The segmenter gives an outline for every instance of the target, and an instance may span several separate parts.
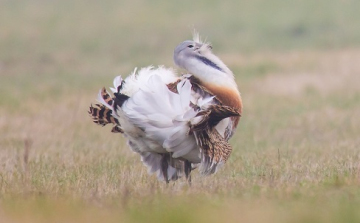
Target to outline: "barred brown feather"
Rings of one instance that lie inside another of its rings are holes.
[[[215,128],[216,125],[223,119],[229,117],[239,117],[240,113],[235,109],[231,107],[218,105],[213,105],[207,110],[199,113],[198,115],[204,118],[198,123],[192,126],[191,127],[191,131],[194,133],[197,143],[200,147],[202,155],[203,171],[202,173],[206,175],[214,173],[216,171],[216,167],[218,163],[227,161],[231,153],[232,149],[231,145],[223,138]]]
[[[91,117],[93,120],[93,122],[102,126],[104,126],[108,124],[112,124],[115,125],[112,130],[112,132],[116,133],[121,132],[119,133],[123,133],[123,132],[117,119],[112,116],[112,111],[108,108],[103,105],[97,104],[95,104],[95,108],[92,104],[89,108],[89,110],[88,112]]]
[[[111,106],[113,104],[113,100],[107,92],[104,86],[101,90],[101,96],[107,104]]]

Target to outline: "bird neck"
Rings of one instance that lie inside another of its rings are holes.
[[[191,70],[187,69],[198,79],[200,85],[204,87],[221,101],[222,104],[235,108],[241,113],[242,111],[242,102],[240,94],[236,83],[232,74],[225,73],[207,66],[199,65],[199,64]]]
[[[209,52],[187,59],[184,68],[197,78],[202,86],[203,86],[219,99],[224,105],[232,107],[237,109],[241,114],[242,108],[242,102],[239,91],[232,72],[218,57]]]
[[[207,63],[199,63],[199,59],[198,58],[195,58],[188,60],[184,67],[184,68],[192,74],[197,78],[203,83],[205,83],[215,85],[222,87],[231,88],[237,91],[237,86],[234,80],[234,77],[232,72],[218,59],[221,63],[220,64],[217,60],[216,63],[216,67],[211,66],[206,64]],[[215,60],[210,60],[208,61],[212,62]]]
[[[214,95],[215,95],[218,100],[224,105],[229,106],[236,109],[240,114],[242,113],[242,109],[243,105],[242,104],[242,100],[240,94],[238,90],[231,87],[220,86],[218,85],[206,82],[202,82],[201,84],[210,92]]]
[[[204,63],[200,63],[196,60],[195,59],[188,61],[186,68],[189,72],[199,79],[199,81],[205,85],[209,86],[213,86],[215,88],[221,88],[228,89],[239,94],[237,85],[234,79],[233,73],[223,64],[220,59],[219,61],[221,62],[216,61],[217,68],[215,68]]]

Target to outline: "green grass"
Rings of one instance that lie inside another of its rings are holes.
[[[279,0],[223,1],[133,1],[24,1],[17,0],[0,2],[0,222],[268,222],[360,222],[360,216],[360,81],[360,30],[357,26],[360,19],[359,2],[354,0],[286,1]],[[149,175],[137,155],[132,153],[121,136],[110,133],[110,128],[95,126],[87,114],[88,106],[94,102],[99,88],[112,85],[113,76],[130,74],[134,67],[162,64],[173,67],[172,52],[177,43],[190,38],[194,27],[213,44],[214,50],[234,72],[244,101],[244,112],[237,131],[231,141],[234,149],[229,162],[214,176],[202,177],[194,171],[192,188],[183,179],[168,186]]]

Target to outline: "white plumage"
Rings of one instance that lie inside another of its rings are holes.
[[[100,90],[98,97],[100,104],[95,107],[91,106],[89,112],[95,123],[103,125],[114,124],[113,132],[122,132],[128,140],[129,145],[133,151],[140,154],[142,162],[147,166],[150,173],[155,173],[160,180],[175,180],[184,175],[190,180],[190,171],[197,166],[202,174],[210,174],[216,172],[219,166],[225,162],[230,154],[231,148],[227,141],[233,133],[238,121],[242,108],[241,99],[231,72],[216,56],[212,54],[211,49],[208,44],[191,41],[185,41],[175,49],[174,60],[181,67],[187,69],[190,73],[179,77],[173,69],[162,67],[155,68],[151,66],[139,70],[135,69],[124,81],[120,75],[114,79],[114,87],[109,89],[115,94],[111,98],[105,89]]]

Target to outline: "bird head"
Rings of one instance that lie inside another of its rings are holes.
[[[186,70],[202,81],[215,83],[221,85],[221,84],[228,85],[229,83],[234,84],[234,79],[233,74],[229,68],[212,52],[212,46],[208,43],[203,42],[198,39],[200,38],[194,38],[194,40],[187,40],[181,43],[175,48],[173,57],[175,64],[181,68]]]
[[[174,52],[174,59],[175,59],[184,54],[197,55],[203,55],[208,53],[211,52],[212,47],[210,44],[198,42],[190,40],[186,40],[178,45],[175,49]],[[175,62],[177,62],[176,59]]]

